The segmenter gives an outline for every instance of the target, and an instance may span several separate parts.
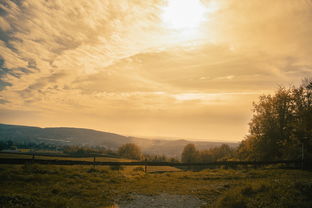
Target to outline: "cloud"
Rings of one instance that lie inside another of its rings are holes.
[[[4,90],[5,88],[5,87],[13,85],[9,83],[4,81],[0,80],[0,91]]]
[[[46,77],[41,78],[34,83],[30,85],[26,88],[18,92],[24,98],[31,97],[33,98],[36,93],[40,93],[42,94],[49,93],[49,90],[57,90],[60,85],[60,84],[57,83],[58,80],[66,76],[66,74],[61,72],[59,72],[50,75]]]
[[[155,43],[147,44],[150,40],[143,42],[157,29],[151,23],[159,21],[156,14],[159,10],[157,1],[143,2],[131,2],[125,1],[121,2],[101,1],[55,1],[51,2],[43,1],[26,1],[4,1],[0,2],[1,14],[1,39],[0,44],[1,56],[1,86],[13,86],[5,92],[12,97],[20,95],[22,100],[28,97],[36,97],[38,92],[48,93],[46,85],[61,85],[57,88],[63,88],[66,82],[67,87],[71,85],[71,81],[75,79],[79,80],[91,73],[100,73],[103,68],[122,58],[129,56],[145,48],[151,47]],[[65,72],[71,80],[66,79],[56,83],[48,78]]]
[[[253,0],[249,1],[242,1],[238,2],[233,0],[231,1],[220,1],[223,7],[214,15],[214,21],[210,21],[205,29],[209,30],[211,26],[214,29],[206,33],[211,32],[217,42],[227,42],[238,48],[242,47],[248,49],[263,51],[273,54],[281,54],[294,56],[296,51],[298,56],[303,56],[306,58],[307,53],[311,52],[311,48],[305,46],[312,41],[311,35],[312,29],[310,20],[312,16],[311,11],[312,6],[311,1],[301,0],[296,1],[288,0],[278,0],[273,2],[268,0],[262,1]]]
[[[218,137],[217,129],[230,128],[229,133],[220,133],[219,137],[243,136],[250,116],[251,103],[259,94],[272,92],[279,84],[297,83],[305,76],[312,75],[311,47],[312,43],[311,1],[293,0],[260,1],[206,0],[202,1],[207,8],[205,20],[198,25],[197,35],[193,37],[184,36],[178,31],[164,25],[162,15],[166,4],[165,0],[134,1],[84,0],[57,0],[53,1],[37,0],[10,1],[5,0],[0,2],[0,72],[1,108],[6,112],[1,121],[16,122],[20,119],[32,125],[51,125],[55,122],[64,125],[74,125],[102,129],[107,126],[110,131],[129,133],[157,134],[157,130],[171,136],[185,135],[197,137]],[[35,119],[31,120],[31,113],[35,114]],[[10,120],[10,114],[15,118]]]
[[[5,100],[0,98],[0,104],[4,104],[9,103],[9,102]]]

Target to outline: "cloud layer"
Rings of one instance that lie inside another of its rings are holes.
[[[131,135],[184,137],[201,139],[240,140],[247,132],[247,125],[251,115],[251,104],[261,93],[269,93],[280,85],[297,84],[304,76],[311,76],[312,62],[310,55],[312,51],[312,1],[308,0],[245,1],[223,0],[206,0],[200,1],[206,13],[195,34],[186,36],[185,32],[167,26],[162,18],[168,4],[167,0],[131,1],[87,0],[21,1],[5,0],[0,2],[0,122],[44,126],[72,126],[93,128]]]

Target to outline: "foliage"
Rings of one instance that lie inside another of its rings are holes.
[[[29,142],[29,143],[13,141],[11,140],[7,140],[9,141],[0,141],[0,150],[8,150],[23,149],[27,149],[31,151],[43,151],[43,152],[52,150],[53,151],[59,151],[57,152],[64,151],[62,152],[69,155],[80,156],[87,156],[101,154],[112,155],[116,155],[116,152],[101,146],[89,146],[67,145],[68,146],[59,145],[49,144],[41,142],[39,143],[35,143]]]
[[[129,143],[122,145],[118,150],[118,154],[123,157],[130,159],[134,159],[138,160],[141,159],[141,155],[142,156],[140,148],[135,144],[133,143]]]
[[[164,155],[160,155],[144,154],[144,156],[143,156],[145,161],[152,162],[180,162],[175,158],[170,158]]]
[[[239,157],[244,160],[269,160],[292,159],[299,159],[301,155],[301,147],[303,144],[305,153],[306,159],[312,159],[312,89],[308,87],[312,85],[312,81],[311,83],[303,85],[299,87],[293,87],[287,88],[281,87],[276,91],[274,95],[264,95],[260,97],[258,103],[254,103],[253,116],[249,124],[250,128],[250,132],[241,143],[238,152]]]
[[[3,140],[1,141],[0,142],[0,150],[7,150],[24,149],[28,149],[39,150],[37,149],[44,150],[55,150],[61,148],[57,146],[52,144],[47,144],[42,142],[38,143],[26,142],[21,142],[9,140]]]
[[[232,160],[232,158],[236,156],[235,155],[236,150],[232,148],[228,145],[227,144],[223,144],[220,146],[201,151],[197,150],[194,144],[189,144],[187,145],[186,145],[182,153],[182,162],[188,163],[197,162],[210,163],[208,162],[223,161]]]
[[[199,153],[196,149],[194,144],[187,144],[184,148],[183,150],[181,159],[183,163],[191,163],[198,162],[199,160]]]
[[[231,159],[235,157],[235,149],[226,144],[222,144],[221,146],[216,147],[205,150],[199,152],[201,162],[209,162],[220,161],[224,161],[233,160]]]

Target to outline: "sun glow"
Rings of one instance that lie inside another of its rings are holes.
[[[165,24],[169,29],[184,30],[191,30],[198,27],[202,22],[204,19],[204,14],[206,10],[204,6],[200,1],[201,0],[168,0],[167,6],[164,8],[162,17]]]

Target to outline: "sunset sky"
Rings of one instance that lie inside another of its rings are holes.
[[[240,141],[248,133],[248,123],[252,114],[252,103],[262,94],[272,93],[279,85],[298,84],[302,78],[312,75],[312,0],[127,0],[0,0],[0,123],[38,126],[42,127],[61,126],[90,128],[127,135],[146,137],[162,137],[217,141]]]

